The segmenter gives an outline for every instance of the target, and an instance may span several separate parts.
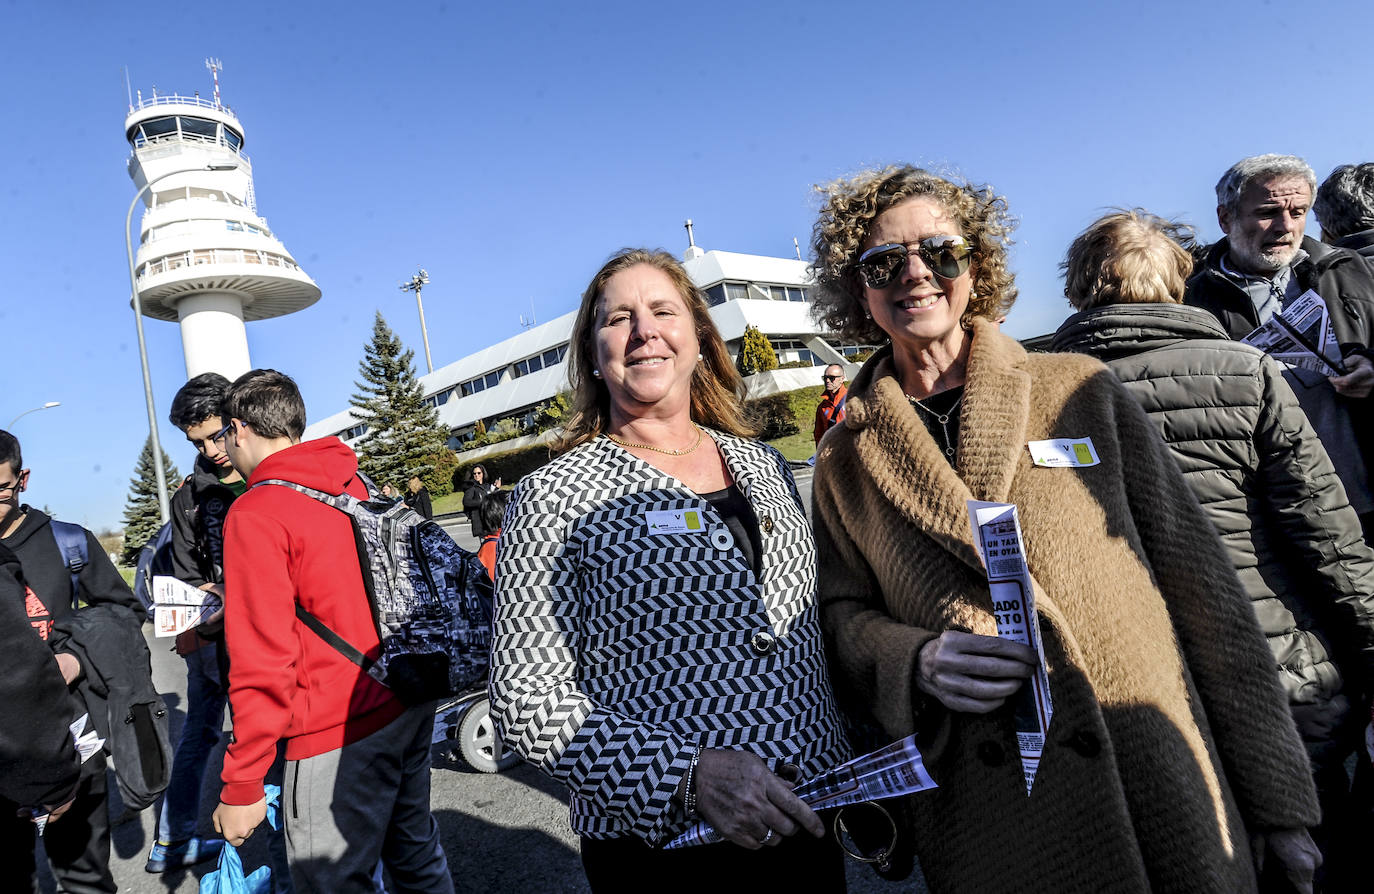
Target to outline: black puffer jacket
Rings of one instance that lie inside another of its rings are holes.
[[[1314,757],[1339,737],[1348,742],[1346,724],[1363,724],[1350,704],[1374,683],[1374,553],[1363,543],[1360,526],[1325,452],[1274,361],[1254,348],[1227,340],[1227,333],[1208,311],[1176,304],[1108,305],[1071,316],[1056,333],[1051,349],[1089,354],[1105,362],[1143,406],[1171,448],[1185,476],[1220,535],[1250,597],[1274,655],[1299,728]]]

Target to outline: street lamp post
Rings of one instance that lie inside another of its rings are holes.
[[[161,523],[166,524],[170,518],[168,490],[162,459],[162,455],[142,321],[142,304],[137,284],[131,233],[132,216],[136,207],[155,183],[175,175],[205,170],[214,171],[226,171],[238,169],[238,163],[212,163],[197,167],[171,171],[151,179],[138,191],[128,209],[125,231],[128,265],[140,358],[153,457]]]
[[[416,295],[427,367],[430,374],[434,371],[431,356],[421,297],[421,292],[424,285],[429,283],[429,276],[423,268],[419,268],[418,273],[408,281],[401,284],[400,289],[404,291],[413,291]]]
[[[28,414],[60,406],[60,401],[49,401],[40,406],[32,408],[22,412],[12,420],[6,430],[12,430],[17,421]]]

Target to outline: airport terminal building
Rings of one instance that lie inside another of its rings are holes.
[[[733,356],[737,356],[746,326],[754,326],[769,339],[781,364],[795,367],[750,378],[750,397],[820,383],[816,368],[839,362],[851,376],[858,368],[846,359],[867,347],[842,344],[833,333],[823,333],[811,317],[811,290],[805,261],[701,249],[693,245],[684,254],[684,269],[706,295],[712,317]],[[566,356],[576,311],[572,311],[419,377],[427,400],[437,408],[441,422],[451,430],[450,446],[459,451],[472,436],[479,419],[488,430],[504,419],[513,419],[521,430],[529,426],[539,405],[568,387]],[[366,433],[366,425],[349,408],[309,425],[305,438],[336,435],[352,446]]]

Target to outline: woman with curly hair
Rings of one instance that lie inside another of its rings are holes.
[[[829,183],[813,239],[818,315],[848,338],[888,342],[867,361],[850,386],[847,418],[821,441],[813,489],[822,621],[837,699],[856,720],[893,738],[916,733],[938,789],[913,796],[906,805],[921,866],[932,891],[1232,892],[1257,890],[1257,864],[1309,886],[1315,856],[1307,831],[1319,814],[1305,758],[1252,609],[1212,528],[1140,406],[1098,361],[1078,355],[1030,355],[996,326],[1017,294],[1006,260],[1010,223],[1005,202],[989,188],[958,184],[915,167],[895,167]],[[969,499],[1017,505],[1038,613],[1054,713],[1031,789],[1020,760],[1012,703],[1038,661],[1035,650],[998,637],[992,601],[969,521]],[[1058,438],[1089,445],[1086,458],[1037,466],[1039,443]]]

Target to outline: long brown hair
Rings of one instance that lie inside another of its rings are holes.
[[[691,314],[702,358],[697,362],[690,385],[690,409],[692,421],[736,436],[753,437],[757,432],[745,419],[743,408],[744,384],[711,317],[704,297],[675,257],[661,249],[625,248],[613,254],[594,276],[583,295],[572,333],[568,361],[568,375],[573,394],[573,410],[554,449],[560,453],[595,438],[607,430],[610,422],[610,395],[604,381],[590,374],[596,368],[595,335],[599,301],[612,276],[641,264],[663,272],[678,290]]]

